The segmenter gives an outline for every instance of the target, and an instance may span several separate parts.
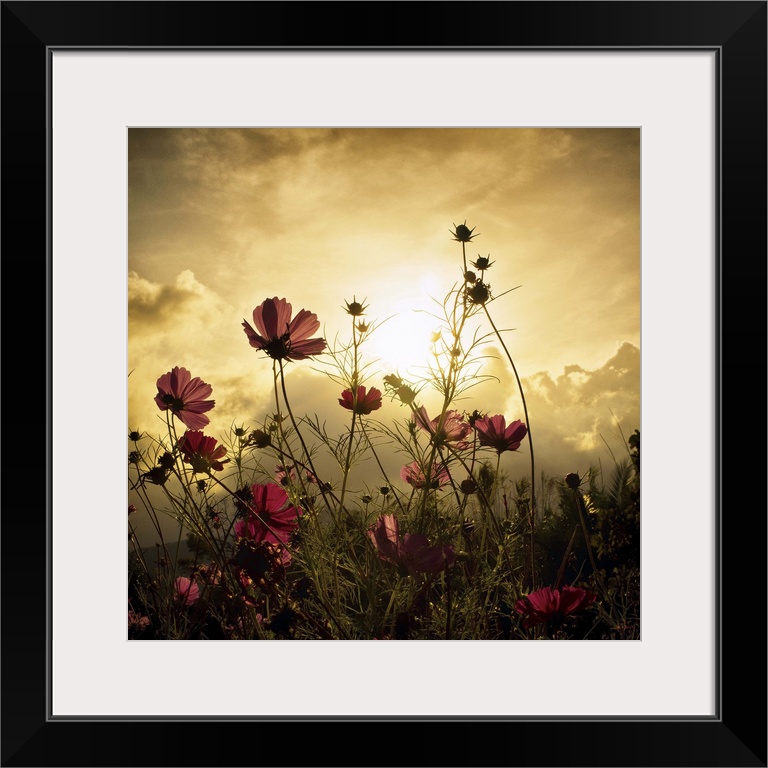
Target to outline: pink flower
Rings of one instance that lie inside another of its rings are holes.
[[[382,560],[388,561],[414,576],[418,573],[437,573],[448,567],[452,567],[456,560],[453,545],[440,545],[430,546],[427,538],[421,534],[406,534],[401,538],[399,534],[399,524],[394,515],[380,515],[374,526],[366,532]]]
[[[177,366],[159,378],[156,383],[158,393],[154,399],[160,410],[164,411],[170,409],[188,428],[198,430],[209,424],[210,419],[202,414],[212,409],[215,404],[215,400],[205,400],[212,394],[212,387],[198,377],[192,378],[190,373],[186,368]]]
[[[440,417],[430,420],[423,405],[414,412],[413,417],[417,425],[429,433],[434,444],[440,446],[446,443],[454,443],[454,447],[458,449],[468,447],[465,439],[471,431],[471,426],[463,420],[462,414],[454,410],[449,410],[444,413],[442,427],[440,423]]]
[[[203,473],[213,470],[219,471],[223,469],[223,464],[227,463],[230,459],[221,460],[226,453],[226,447],[218,446],[215,438],[204,435],[202,431],[188,430],[179,440],[179,447],[183,455],[184,462],[192,465],[193,471]]]
[[[523,626],[527,628],[540,624],[557,625],[561,624],[567,615],[586,607],[594,602],[597,596],[595,593],[582,588],[565,586],[560,590],[546,586],[517,601],[515,605],[516,611],[524,616]]]
[[[266,352],[269,357],[279,360],[300,360],[319,353],[325,349],[326,343],[323,338],[308,338],[321,326],[316,314],[303,309],[298,312],[295,318],[291,319],[292,305],[285,300],[276,297],[266,300],[253,310],[253,320],[256,330],[245,320],[242,325],[252,347]]]
[[[377,550],[380,557],[394,563],[399,563],[401,551],[401,542],[399,536],[399,526],[397,518],[392,515],[383,514],[379,517],[374,525],[366,532]]]
[[[275,468],[275,478],[277,482],[284,486],[296,481],[296,477],[295,466],[286,467],[285,465],[279,464]]]
[[[234,528],[235,535],[239,538],[260,542],[266,541],[287,546],[293,531],[298,527],[297,517],[301,514],[301,510],[288,504],[288,494],[280,485],[270,483],[265,485],[255,484],[251,486],[252,498],[248,517],[235,523]]]
[[[338,402],[343,407],[349,410],[353,410],[357,414],[366,415],[380,408],[382,404],[382,392],[373,386],[368,393],[366,386],[358,386],[355,396],[350,389],[346,389],[341,393],[341,397]]]
[[[450,480],[449,474],[443,463],[433,465],[430,472],[429,477],[426,477],[423,469],[418,461],[414,461],[409,464],[401,468],[400,475],[402,480],[408,483],[417,489],[429,488],[430,489],[438,489],[447,484]]]
[[[485,417],[475,421],[475,427],[479,439],[480,445],[494,448],[500,454],[506,451],[514,451],[518,449],[522,440],[528,432],[527,427],[519,420],[514,421],[507,428],[504,415],[497,415],[490,417]]]
[[[175,580],[174,587],[175,598],[181,605],[191,605],[198,600],[200,591],[198,585],[186,577],[180,577]]]
[[[128,627],[133,630],[140,631],[150,625],[150,619],[140,613],[133,610],[129,600],[128,621]]]

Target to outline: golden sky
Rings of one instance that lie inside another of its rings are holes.
[[[368,385],[382,388],[382,376],[396,370],[402,375],[427,361],[431,332],[438,324],[427,315],[461,277],[461,248],[449,231],[465,221],[478,235],[467,247],[468,260],[487,255],[495,262],[486,275],[495,299],[488,307],[503,335],[525,387],[538,468],[550,474],[579,473],[609,457],[605,442],[618,454],[617,423],[627,436],[640,427],[640,129],[480,128],[264,128],[129,129],[129,217],[128,428],[159,435],[165,427],[154,401],[156,379],[178,364],[212,385],[215,404],[206,433],[218,438],[233,424],[255,426],[273,410],[270,360],[249,346],[241,324],[265,298],[277,296],[317,314],[325,338],[349,338],[350,320],[342,306],[354,298],[367,301],[369,322],[391,318],[376,331],[364,352],[373,363]],[[349,415],[338,404],[339,389],[311,359],[288,364],[287,383],[294,410],[318,415],[333,428],[344,429]],[[490,345],[486,372],[499,378],[474,388],[457,408],[505,414],[508,421],[524,417],[513,374],[497,343]],[[505,467],[514,475],[523,475],[529,467],[523,449]],[[404,409],[389,403],[376,414],[381,419],[406,417]]]

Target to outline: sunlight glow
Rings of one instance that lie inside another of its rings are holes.
[[[442,300],[445,289],[441,288],[440,282],[434,274],[427,272],[422,276],[416,289],[411,295],[402,297],[387,305],[393,308],[391,316],[380,320],[381,324],[371,335],[366,344],[365,353],[380,361],[373,367],[381,370],[383,374],[396,373],[403,375],[424,375],[424,366],[428,365],[432,343],[433,334],[440,328],[439,318],[434,316],[440,309],[433,299]]]
[[[439,323],[432,317],[424,312],[415,311],[411,308],[401,307],[398,312],[384,322],[373,332],[364,348],[364,354],[379,361],[373,367],[381,370],[383,374],[394,373],[404,376],[423,374],[422,367],[428,364],[432,336]]]

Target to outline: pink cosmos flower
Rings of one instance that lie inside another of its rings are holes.
[[[203,473],[213,470],[219,471],[223,469],[223,464],[227,463],[230,459],[221,460],[226,453],[226,447],[218,446],[215,438],[204,435],[202,431],[188,430],[179,440],[179,447],[183,455],[184,462],[192,465],[193,471]]]
[[[518,449],[522,440],[528,432],[526,425],[519,420],[514,421],[507,427],[504,415],[496,415],[482,418],[475,421],[475,429],[478,435],[480,445],[494,448],[500,454],[506,451],[514,451]]]
[[[142,630],[150,625],[150,619],[140,613],[133,610],[129,600],[128,621],[128,628],[138,631]]]
[[[275,465],[275,478],[277,482],[284,486],[296,481],[296,477],[295,466],[292,465],[287,467],[281,464]]]
[[[292,305],[284,300],[275,297],[267,299],[253,310],[253,320],[256,330],[244,319],[242,325],[252,347],[266,352],[269,357],[279,360],[301,360],[321,352],[325,349],[326,343],[322,337],[308,338],[321,326],[316,314],[303,309],[298,312],[295,318],[291,319]]]
[[[562,623],[566,616],[590,605],[596,600],[597,596],[594,592],[577,587],[564,586],[559,590],[546,586],[517,601],[515,605],[516,611],[524,616],[523,626],[527,628],[540,624],[558,625]]]
[[[382,560],[388,561],[414,576],[418,573],[437,573],[448,567],[452,567],[456,560],[453,545],[440,545],[430,546],[426,537],[421,534],[405,534],[400,538],[398,522],[394,515],[380,515],[374,526],[366,532]]]
[[[251,490],[253,498],[250,504],[251,511],[247,518],[234,523],[234,532],[238,538],[261,542],[265,541],[284,545],[288,544],[292,533],[298,526],[297,518],[301,513],[301,509],[288,504],[288,495],[284,488],[273,483],[252,485]]]
[[[199,599],[200,590],[197,584],[186,577],[180,577],[175,580],[174,587],[175,598],[181,605],[191,605]]]
[[[440,426],[440,417],[430,420],[425,409],[423,405],[414,412],[413,417],[417,425],[429,433],[434,444],[440,446],[446,443],[453,443],[456,449],[465,448],[468,444],[465,439],[471,431],[471,426],[463,420],[462,414],[454,410],[449,410],[445,412],[442,426]]]
[[[422,468],[418,461],[414,461],[409,464],[401,468],[400,475],[402,480],[408,483],[417,489],[425,489],[423,488],[438,489],[450,482],[449,474],[445,466],[441,463],[432,466],[429,478],[426,477]]]
[[[177,366],[159,378],[156,383],[158,393],[154,400],[161,411],[170,410],[176,416],[190,429],[199,430],[209,424],[209,418],[203,414],[213,408],[216,400],[205,400],[212,394],[212,387],[198,377],[192,378],[190,373],[186,368]]]
[[[357,414],[366,415],[380,408],[382,404],[382,392],[373,386],[368,392],[366,386],[359,386],[356,391],[356,396],[352,393],[351,389],[346,389],[341,393],[341,397],[338,401],[341,406],[349,410],[353,410]]]

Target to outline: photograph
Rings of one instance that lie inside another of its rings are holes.
[[[640,640],[640,129],[550,128],[130,128],[128,134],[128,638],[137,640],[570,640]]]

